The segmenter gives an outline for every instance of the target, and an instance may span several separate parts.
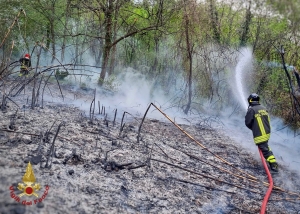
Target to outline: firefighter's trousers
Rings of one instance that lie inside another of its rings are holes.
[[[271,163],[275,163],[276,161],[275,156],[274,156],[272,151],[271,150],[271,149],[268,144],[268,141],[264,142],[261,142],[263,143],[257,144],[257,145],[262,152],[262,153],[264,157],[267,161],[267,162]]]

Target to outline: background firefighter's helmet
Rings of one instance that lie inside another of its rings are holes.
[[[30,53],[29,55],[28,53],[24,55],[24,58],[30,59]]]
[[[259,104],[260,98],[258,94],[254,93],[253,92],[250,96],[249,94],[248,100],[247,98],[249,105],[254,104]]]

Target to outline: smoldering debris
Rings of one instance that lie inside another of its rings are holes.
[[[243,150],[231,139],[222,135],[219,131],[212,128],[207,121],[198,121],[197,125],[180,124],[181,130],[172,123],[153,119],[135,117],[129,112],[120,112],[117,108],[112,111],[105,111],[105,105],[100,111],[100,101],[95,99],[95,91],[77,91],[77,97],[83,97],[90,102],[90,108],[85,113],[75,106],[43,100],[44,104],[35,106],[32,110],[26,100],[31,91],[29,86],[27,91],[11,98],[17,105],[7,102],[8,108],[0,113],[0,166],[1,170],[0,201],[1,212],[19,212],[50,213],[172,213],[258,213],[268,185],[267,180],[262,164],[252,157],[253,155]],[[274,177],[275,187],[267,207],[267,213],[294,213],[300,209],[300,185],[298,175],[283,167],[284,176]],[[42,204],[22,207],[10,197],[9,186],[21,182],[28,162],[32,164],[36,179],[40,184],[49,186],[49,192]],[[65,98],[72,97],[72,91],[62,87]],[[51,90],[52,95],[61,94],[60,89]],[[18,106],[24,106],[28,109],[25,115]],[[201,143],[203,147],[193,141],[187,134]],[[99,111],[94,110],[97,102]],[[132,118],[127,121],[125,114]],[[118,119],[116,113],[123,116]],[[290,180],[287,186],[285,180]]]

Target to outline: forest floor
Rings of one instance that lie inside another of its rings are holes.
[[[121,123],[120,119],[113,121],[113,112],[108,113],[112,115],[108,118],[102,109],[96,109],[93,117],[75,106],[44,100],[42,104],[32,109],[30,105],[31,90],[27,87],[25,92],[8,100],[8,106],[4,107],[0,111],[0,213],[50,213],[173,213],[259,213],[263,198],[267,190],[267,177],[261,162],[254,158],[252,154],[239,146],[237,142],[205,123],[188,124],[178,124],[182,129],[197,141],[193,140],[172,123],[146,117],[141,127],[139,139],[138,135],[142,117],[129,117]],[[300,213],[300,175],[281,165],[281,172],[273,176],[275,186],[267,206],[267,213]],[[35,190],[35,195],[18,197],[22,192],[17,188],[23,177],[30,161],[36,180],[41,186],[41,190]],[[81,99],[93,100],[93,91],[79,89],[75,92],[66,86],[63,90],[65,94]],[[59,96],[59,90],[52,90],[52,96]],[[21,205],[24,200],[29,205]],[[226,164],[223,159],[231,163]]]

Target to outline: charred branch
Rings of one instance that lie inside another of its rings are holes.
[[[237,188],[252,192],[254,193],[261,194],[261,192],[260,191],[256,191],[252,189],[248,189],[248,188],[231,183],[223,180],[221,180],[217,178],[210,175],[209,175],[202,173],[197,172],[192,170],[187,169],[177,165],[169,163],[165,161],[160,160],[152,158],[150,159],[153,161],[155,161],[169,165],[177,168],[191,173],[194,174],[202,176],[202,177],[217,181],[221,183],[223,183],[232,186],[237,187]]]
[[[99,113],[100,115],[100,101],[98,101],[98,105]]]
[[[117,109],[115,109],[115,112],[113,122],[113,126],[115,126],[115,122],[117,113]]]
[[[56,133],[53,139],[52,144],[50,148],[50,149],[47,159],[46,163],[45,168],[51,168],[52,160],[53,157],[55,153],[55,141],[58,135],[59,131],[62,125],[63,126],[66,124],[63,122],[61,122],[58,126]],[[51,160],[51,164],[50,162]]]

